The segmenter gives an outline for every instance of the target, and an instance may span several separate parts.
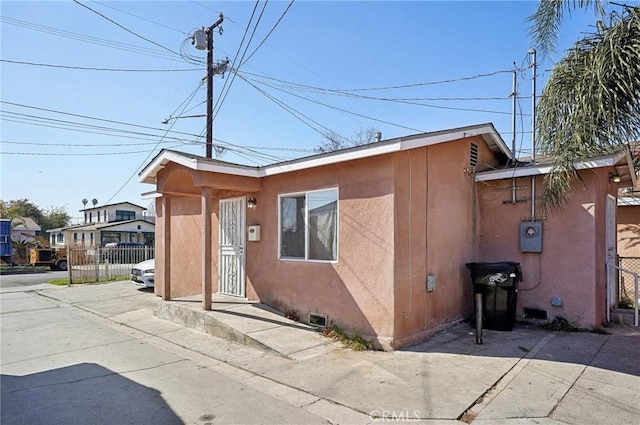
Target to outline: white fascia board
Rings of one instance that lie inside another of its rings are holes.
[[[141,194],[141,198],[146,200],[151,199],[159,198],[163,196],[163,194],[155,191],[150,191],[152,192],[146,192]]]
[[[484,137],[488,135],[505,155],[511,158],[512,154],[493,127],[486,125],[478,127],[473,127],[454,132],[445,132],[441,134],[434,134],[413,138],[399,138],[379,146],[371,147],[364,145],[359,149],[336,153],[261,167],[249,167],[231,164],[213,163],[203,160],[183,156],[174,152],[165,152],[156,158],[139,177],[140,182],[152,183],[158,171],[166,165],[169,161],[177,163],[191,169],[195,170],[257,178],[328,165],[418,148],[475,136]]]
[[[272,166],[268,166],[260,170],[260,177],[301,170],[327,165],[358,159],[379,155],[395,152],[402,150],[401,142],[390,144],[386,144],[382,146],[342,153],[310,159],[302,161],[283,164],[277,164]]]
[[[254,177],[260,177],[260,170],[257,168],[248,168],[243,166],[230,164],[224,164],[226,165],[209,163],[202,161],[194,160],[194,166],[190,166],[186,164],[181,164],[186,166],[195,170],[201,171],[214,172],[224,174],[228,174],[237,176]]]
[[[629,150],[628,149],[625,153],[627,164],[629,168],[630,177],[632,181],[632,187],[637,187],[637,179],[636,172],[635,172],[633,159]]]
[[[527,166],[520,168],[511,168],[502,170],[481,172],[475,175],[475,181],[488,181],[538,175],[542,175],[550,173],[552,169],[552,165],[546,164],[545,165],[535,166]],[[594,159],[573,164],[577,170],[598,168],[610,166],[614,166],[625,154],[624,153],[613,156]]]
[[[144,183],[155,184],[155,180],[157,172],[164,167],[169,160],[167,157],[170,152],[165,152],[158,156],[139,174],[138,180],[140,183]]]
[[[511,153],[495,130],[490,126],[483,126],[478,128],[473,128],[458,132],[433,135],[426,135],[421,137],[406,139],[400,138],[395,142],[376,147],[364,147],[363,149],[310,159],[291,163],[268,166],[260,170],[260,177],[327,165],[407,150],[418,148],[475,136],[483,136],[489,134],[498,147],[509,157],[511,157]]]
[[[456,140],[479,136],[483,137],[488,136],[508,158],[512,158],[512,154],[502,139],[492,126],[485,125],[475,128],[470,128],[452,133],[445,133],[437,135],[428,136],[411,140],[403,141],[401,150],[418,148]]]

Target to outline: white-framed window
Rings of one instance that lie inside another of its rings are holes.
[[[338,258],[338,188],[327,189],[283,195],[279,195],[279,259],[335,262]]]

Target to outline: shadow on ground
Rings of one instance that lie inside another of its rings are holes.
[[[525,358],[586,365],[632,375],[640,376],[640,364],[637,360],[640,356],[640,329],[619,325],[615,325],[607,329],[607,333],[549,331],[528,323],[517,323],[513,330],[504,332],[500,331],[484,330],[483,335],[484,342],[481,346],[475,343],[474,329],[466,322],[441,332],[418,344],[405,348],[401,351],[429,353],[442,353],[502,358]]]
[[[84,363],[71,366],[23,376],[0,375],[1,379],[0,421],[3,425],[22,424],[85,424],[108,425],[137,424],[183,424],[181,420],[166,403],[158,391],[141,385],[99,365],[88,363]]]

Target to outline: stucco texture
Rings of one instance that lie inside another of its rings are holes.
[[[498,162],[480,137],[469,137],[456,141],[253,179],[193,170],[171,162],[158,173],[157,190],[164,196],[157,201],[157,275],[156,294],[162,295],[166,285],[170,290],[169,299],[202,293],[203,261],[211,261],[214,277],[211,291],[217,292],[218,201],[232,196],[256,197],[257,207],[246,211],[246,226],[261,225],[261,240],[246,242],[246,296],[298,316],[301,321],[307,321],[310,313],[326,314],[329,323],[374,341],[379,348],[392,349],[417,341],[447,323],[464,318],[470,313],[472,290],[464,263],[473,260],[476,246],[476,213],[469,150],[472,142],[478,146],[479,162],[483,168]],[[278,196],[331,188],[338,189],[338,262],[295,261],[278,258]],[[202,187],[211,187],[212,254],[210,259],[203,260]],[[425,291],[427,274],[435,275],[436,287],[432,292]],[[168,210],[169,222],[163,213],[163,202]]]
[[[622,257],[640,257],[640,206],[622,206],[618,208],[617,230],[618,228],[618,255]]]
[[[602,326],[605,311],[604,300],[606,287],[605,264],[606,253],[604,248],[606,201],[608,186],[602,182],[607,182],[606,170],[589,170],[580,172],[582,180],[574,183],[568,200],[561,210],[548,213],[536,209],[536,217],[542,217],[543,235],[542,253],[520,252],[520,223],[531,219],[531,181],[529,177],[516,179],[515,184],[519,189],[516,194],[516,202],[512,204],[511,191],[511,180],[500,180],[478,184],[478,201],[481,220],[479,243],[479,261],[493,262],[500,261],[512,261],[521,263],[524,279],[518,289],[517,317],[522,319],[524,307],[548,311],[549,320],[561,315],[576,326],[591,328]],[[561,297],[563,306],[551,306],[551,297]],[[543,179],[539,175],[536,180],[537,197],[543,186]]]

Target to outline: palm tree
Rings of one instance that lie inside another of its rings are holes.
[[[96,198],[93,198],[92,201],[92,205],[95,207],[97,205],[98,201]]]
[[[85,198],[83,198],[81,202],[82,202],[85,209],[86,209],[86,204],[87,206],[88,200]]]
[[[533,23],[531,33],[543,57],[553,51],[563,13],[575,8],[593,7],[597,14],[608,22],[597,21],[593,31],[577,42],[554,67],[552,74],[545,86],[537,110],[537,143],[540,153],[550,156],[553,162],[552,172],[545,176],[545,189],[541,196],[541,207],[550,211],[562,208],[578,175],[574,163],[591,157],[610,154],[626,147],[632,142],[640,139],[640,47],[640,6],[619,5],[622,9],[605,16],[602,0],[542,0],[536,12],[528,19]]]

